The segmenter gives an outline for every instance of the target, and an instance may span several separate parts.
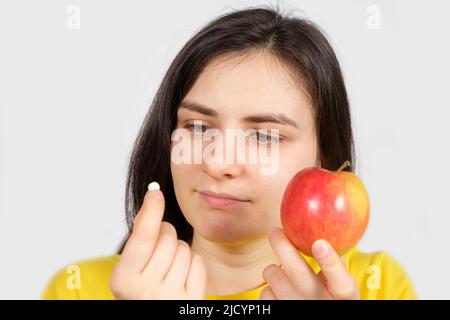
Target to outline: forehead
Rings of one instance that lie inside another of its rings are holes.
[[[303,117],[306,112],[311,112],[312,108],[309,97],[302,87],[300,81],[296,81],[287,68],[271,55],[259,53],[219,57],[211,62],[199,76],[192,88],[186,95],[185,100],[194,101],[210,107],[218,111],[219,115],[225,116],[230,115],[242,115],[259,112],[282,112],[296,118]]]

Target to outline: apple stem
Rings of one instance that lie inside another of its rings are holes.
[[[342,170],[351,165],[350,161],[346,160],[348,161],[346,161],[341,165],[337,171],[338,172],[342,171]]]

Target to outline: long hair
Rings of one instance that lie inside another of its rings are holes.
[[[125,208],[128,232],[117,253],[122,252],[125,243],[132,229],[133,221],[142,204],[149,182],[158,181],[167,201],[163,220],[172,223],[175,227],[179,238],[191,244],[194,229],[186,220],[176,200],[170,168],[170,149],[171,135],[177,124],[177,110],[181,101],[190,89],[202,71],[213,59],[226,54],[239,54],[254,51],[270,54],[289,67],[290,72],[302,79],[304,89],[309,94],[314,108],[315,127],[322,168],[336,170],[344,161],[349,160],[352,165],[343,170],[354,171],[354,146],[348,97],[338,60],[329,42],[323,32],[312,22],[302,18],[283,14],[278,10],[267,6],[234,11],[220,16],[210,22],[196,33],[184,46],[171,63],[152,102],[135,141],[130,159],[126,184]]]

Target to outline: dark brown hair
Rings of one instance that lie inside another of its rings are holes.
[[[318,149],[323,169],[336,170],[348,159],[352,165],[344,170],[354,171],[354,146],[348,98],[339,63],[331,46],[324,34],[314,23],[305,19],[281,13],[278,8],[259,7],[235,11],[215,18],[196,33],[184,46],[170,65],[154,98],[137,137],[131,154],[126,185],[125,209],[128,228],[131,233],[134,217],[142,204],[149,183],[156,180],[159,184],[167,202],[163,219],[173,224],[177,231],[179,238],[191,244],[193,232],[192,226],[187,222],[179,207],[175,196],[170,166],[170,149],[171,135],[177,124],[177,110],[181,101],[190,89],[202,71],[212,59],[227,54],[264,50],[285,64],[301,79],[314,107],[316,135],[318,140]],[[128,234],[117,253],[121,253]]]

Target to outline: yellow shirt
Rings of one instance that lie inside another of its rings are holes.
[[[381,251],[366,253],[355,247],[344,255],[347,268],[357,281],[359,286],[361,299],[417,299],[414,287],[403,267],[389,254]],[[41,296],[41,299],[115,299],[109,288],[109,279],[112,271],[121,255],[112,255],[78,262],[59,270],[50,280]],[[263,284],[259,287],[245,292],[222,296],[206,294],[205,299],[217,300],[215,299],[257,300],[261,291],[267,284]],[[319,272],[320,268],[315,260],[302,254],[315,273]]]

